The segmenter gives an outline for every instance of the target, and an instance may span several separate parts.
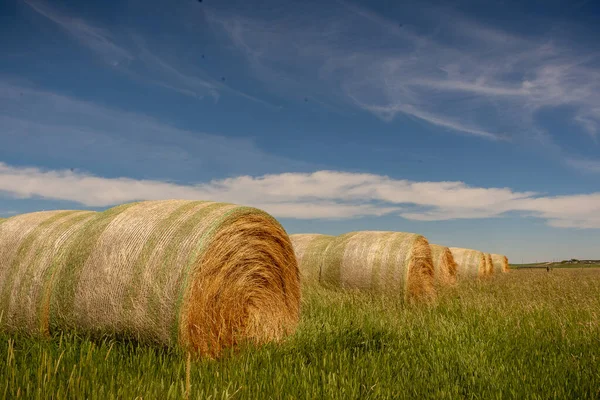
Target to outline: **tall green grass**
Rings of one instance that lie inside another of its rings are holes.
[[[302,320],[297,333],[282,344],[257,348],[247,347],[216,361],[207,360],[192,362],[190,373],[191,391],[189,398],[287,399],[474,398],[600,398],[600,269],[540,271],[513,271],[476,282],[465,282],[440,294],[436,303],[429,306],[411,306],[391,297],[307,288],[304,292]],[[186,356],[177,352],[113,338],[91,340],[70,332],[42,341],[19,336],[0,336],[0,398],[178,399],[186,397]]]

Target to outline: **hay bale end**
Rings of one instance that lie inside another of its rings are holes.
[[[456,283],[457,268],[458,267],[449,248],[441,245],[431,244],[432,259],[435,273],[435,281],[442,286],[452,285]]]

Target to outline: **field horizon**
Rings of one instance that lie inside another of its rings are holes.
[[[521,268],[544,268],[548,267],[555,268],[600,268],[600,260],[590,260],[568,259],[569,260],[555,261],[550,261],[530,263],[514,264],[510,263],[510,267],[514,269]]]
[[[259,347],[243,346],[216,360],[193,360],[189,367],[189,387],[186,381],[186,355],[176,351],[113,337],[91,338],[73,333],[57,333],[47,340],[40,340],[21,335],[2,334],[0,349],[6,360],[0,365],[0,391],[4,398],[87,398],[91,399],[132,398],[208,398],[212,399],[315,398],[351,399],[409,398],[597,398],[600,394],[600,373],[597,367],[600,359],[600,268],[558,269],[550,273],[538,270],[514,270],[477,280],[459,282],[455,287],[441,288],[437,299],[431,304],[409,304],[394,296],[310,287],[303,288],[301,323],[296,333],[282,342]]]

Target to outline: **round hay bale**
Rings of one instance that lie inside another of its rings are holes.
[[[500,273],[504,273],[508,272],[509,266],[508,259],[506,256],[498,254],[491,254],[492,261],[495,272]]]
[[[484,253],[476,250],[460,248],[450,247],[450,250],[458,266],[457,275],[459,278],[470,277],[477,277],[484,276],[486,272],[486,259]]]
[[[431,244],[432,259],[435,273],[435,281],[442,286],[452,285],[456,283],[457,265],[449,248],[447,247],[434,244]]]
[[[401,294],[407,299],[431,298],[434,294],[434,272],[429,243],[423,236],[411,233],[376,231],[360,231],[345,234],[335,237],[327,248],[321,270],[321,283],[346,288],[364,289],[389,292]]]
[[[81,218],[79,227],[59,244],[54,241],[55,255],[50,262],[37,262],[38,270],[43,264],[46,271],[41,299],[21,312],[32,313],[31,308],[38,309],[41,331],[72,329],[97,334],[115,333],[172,346],[178,345],[201,354],[218,355],[222,349],[246,341],[258,343],[279,339],[293,330],[298,322],[300,302],[299,272],[291,243],[285,231],[277,221],[265,212],[252,208],[213,202],[169,200],[132,203],[84,216],[79,212],[71,212],[71,219]],[[20,227],[15,221],[0,225],[0,250],[6,252],[15,246],[14,236],[26,237],[14,252],[22,258],[31,253],[37,254],[39,236],[46,235],[46,231],[39,227],[48,217],[25,215]],[[7,272],[6,265],[13,266],[15,262],[3,263],[0,274],[10,275],[29,263],[24,259]],[[56,224],[66,223],[67,214],[47,229],[60,230]],[[14,290],[22,290],[15,278]],[[16,325],[28,329],[17,321]]]
[[[320,279],[321,270],[325,257],[327,247],[336,236],[317,234],[292,234],[290,237],[299,267],[302,283],[313,284],[318,283]]]

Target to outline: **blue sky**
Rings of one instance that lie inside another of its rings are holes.
[[[305,1],[76,1],[6,0],[0,5],[0,217],[45,209],[100,209],[139,199],[184,198],[226,201],[260,207],[278,217],[289,233],[316,232],[335,234],[353,230],[391,230],[420,232],[432,242],[507,254],[514,262],[572,258],[600,258],[600,50],[599,3],[592,1],[477,2]]]

